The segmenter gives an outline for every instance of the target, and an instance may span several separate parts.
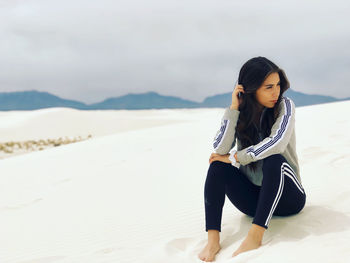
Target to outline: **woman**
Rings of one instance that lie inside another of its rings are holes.
[[[208,242],[198,256],[202,261],[213,261],[221,248],[219,242],[219,232],[221,232],[221,217],[226,194],[235,207],[245,214],[253,217],[252,225],[245,239],[232,256],[260,247],[262,243],[263,234],[268,227],[272,215],[286,216],[298,213],[303,209],[306,201],[306,195],[301,182],[298,159],[296,152],[295,123],[295,104],[291,99],[282,95],[290,86],[284,71],[266,58],[259,56],[248,60],[242,67],[239,73],[238,82],[232,94],[232,105],[227,108],[221,121],[221,128],[217,131],[213,145],[214,150],[209,159],[210,166],[207,175],[204,189],[206,230],[208,234]],[[233,148],[236,144],[237,138],[237,151]]]

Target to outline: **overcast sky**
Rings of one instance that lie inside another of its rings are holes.
[[[305,93],[330,95],[339,98],[350,97],[350,34],[349,1],[295,0],[277,1],[247,0],[243,1],[223,0],[101,0],[97,1],[81,0],[0,0],[0,92],[31,90],[46,91],[67,99],[74,99],[89,103],[98,102],[108,97],[114,97],[132,93],[155,91],[163,95],[171,95],[200,102],[207,96],[232,91],[234,82],[243,63],[254,56],[265,56],[284,69],[291,84],[291,89]]]

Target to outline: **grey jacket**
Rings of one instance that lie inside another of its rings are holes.
[[[240,164],[239,170],[246,175],[249,180],[256,185],[261,186],[263,176],[262,169],[263,159],[274,154],[280,154],[285,157],[288,163],[292,168],[301,186],[300,172],[296,150],[295,119],[295,104],[290,98],[283,96],[278,106],[280,109],[280,114],[273,125],[269,136],[263,139],[260,132],[259,132],[260,140],[258,144],[252,145],[243,149],[240,142],[235,133],[237,122],[239,118],[240,111],[236,110],[232,110],[228,107],[225,109],[224,116],[222,117],[220,130],[218,130],[214,138],[213,145],[214,152],[223,155],[228,154],[231,149],[235,146],[237,140],[237,158]],[[257,162],[258,168],[256,172],[248,168],[247,164],[252,162]],[[261,122],[266,109],[265,107],[261,115],[259,131],[261,130]]]

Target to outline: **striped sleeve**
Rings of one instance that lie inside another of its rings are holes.
[[[227,107],[225,110],[224,115],[221,120],[221,125],[220,129],[216,132],[213,142],[213,148],[214,152],[223,155],[227,154],[235,145],[236,137],[235,131],[240,112],[240,111]]]
[[[279,104],[280,109],[280,113],[272,127],[270,135],[256,145],[253,145],[237,151],[237,158],[240,164],[245,165],[265,158],[271,155],[283,153],[289,142],[295,126],[295,105],[293,101],[287,97],[283,97]]]

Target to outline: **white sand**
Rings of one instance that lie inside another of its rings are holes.
[[[204,212],[204,185],[213,138],[219,126],[224,109],[117,111],[82,111],[58,108],[27,112],[0,112],[0,127],[1,141],[75,135],[88,135],[99,136],[89,140],[0,160],[0,262],[34,263],[63,262],[131,262],[164,263],[201,262],[196,256],[206,243]],[[252,219],[238,211],[226,197],[222,222],[221,243],[222,249],[216,257],[217,262],[349,262],[350,252],[350,179],[349,175],[350,161],[349,117],[350,101],[296,108],[297,145],[303,185],[307,194],[306,206],[300,214],[285,218],[273,216],[264,237],[262,247],[231,258],[232,253],[238,248],[248,232]]]
[[[68,135],[73,136],[80,136],[85,137],[90,134],[94,137],[133,130],[144,129],[144,128],[164,125],[181,121],[185,121],[179,113],[187,110],[181,110],[177,113],[167,109],[159,110],[138,111],[120,110],[108,110],[84,111],[68,108],[49,108],[30,111],[18,111],[0,112],[0,129],[1,133],[0,142],[4,142],[14,140],[34,140],[63,137]],[[168,117],[169,113],[174,116],[169,121]]]

